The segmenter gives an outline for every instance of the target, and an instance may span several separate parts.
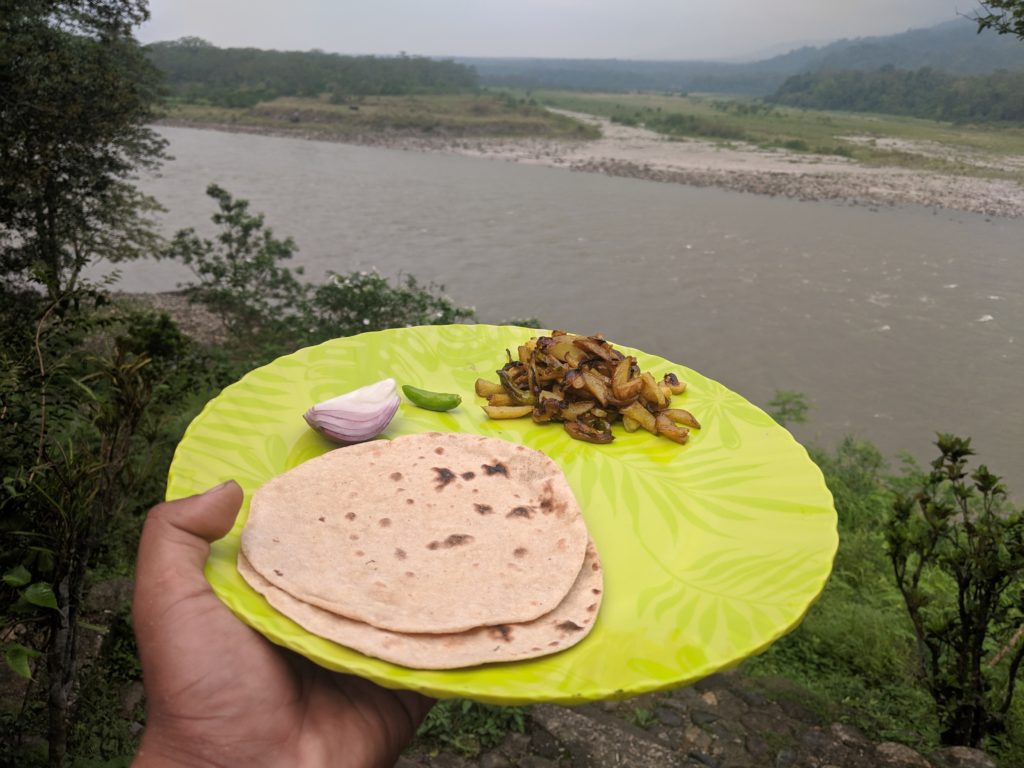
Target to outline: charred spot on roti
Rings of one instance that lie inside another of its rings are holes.
[[[589,612],[593,612],[597,609],[597,605],[598,604],[594,603],[590,605],[585,609]]]
[[[404,574],[406,577],[411,578],[415,576],[415,573],[411,571],[406,571]]]
[[[356,534],[351,534],[350,533],[349,538],[351,541],[355,541],[359,540],[359,536]]]
[[[565,633],[583,631],[583,627],[570,620],[567,620],[556,625],[556,628]]]
[[[471,471],[467,471],[463,473],[462,472],[461,476],[464,480],[468,481],[475,478],[475,473]]]
[[[549,647],[556,647],[560,645],[560,641],[553,641],[549,643],[548,644]]]
[[[439,446],[434,449],[434,453],[438,455],[443,455],[444,453],[444,448]]]
[[[592,593],[596,595],[601,593],[601,589],[596,588],[592,588]]]
[[[365,552],[361,550],[356,550],[355,552],[355,556],[360,557],[364,556]]]
[[[475,540],[473,536],[466,534],[451,534],[443,541],[432,541],[426,547],[431,550],[436,550],[440,548],[444,548],[449,549],[454,547],[472,543]]]
[[[475,509],[479,514],[484,515],[493,513],[493,508],[491,505],[483,504],[474,504]]]
[[[394,551],[395,557],[400,560],[406,559],[407,555],[404,550],[400,548],[396,548]]]
[[[496,459],[494,465],[483,464],[482,468],[488,476],[501,475],[508,477],[508,468],[501,462]]]
[[[513,555],[518,558],[524,557],[527,553],[527,549],[524,547],[518,547],[513,551]]]
[[[278,569],[274,569],[274,572],[277,576],[282,577],[283,577],[283,573],[279,570]]]
[[[510,642],[512,639],[512,631],[510,627],[506,625],[497,625],[488,629],[490,634],[495,639],[500,639],[506,642]]]
[[[407,498],[406,500],[406,504],[409,505],[411,505],[415,503],[414,499],[410,498]]]
[[[519,517],[529,519],[532,517],[533,509],[525,506],[516,506],[505,517],[510,518]]]
[[[384,517],[379,520],[378,525],[383,528],[390,527],[391,523],[390,518]]]
[[[437,473],[436,482],[437,480],[436,490],[440,491],[456,479],[456,474],[449,469],[441,467],[434,467],[433,470]]]
[[[355,520],[357,516],[354,512],[348,512],[350,513],[346,513],[345,518],[350,521]]]
[[[390,475],[390,479],[396,482],[400,481],[403,477],[402,473],[396,471]]]
[[[319,523],[320,522],[325,522],[325,517],[322,516],[318,518]]]

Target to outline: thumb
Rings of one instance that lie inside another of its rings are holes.
[[[170,609],[184,598],[193,597],[211,590],[203,574],[203,567],[209,554],[209,543],[229,533],[241,506],[243,494],[237,483],[229,481],[200,495],[160,504],[150,511],[145,522],[139,544],[133,605],[134,624],[141,641],[149,628],[155,627]]]

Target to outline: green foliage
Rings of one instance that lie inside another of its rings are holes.
[[[476,72],[470,67],[447,60],[443,61],[402,55],[397,57],[349,56],[319,52],[284,52],[253,49],[221,49],[196,38],[184,38],[178,41],[156,43],[147,47],[146,54],[150,62],[165,75],[171,97],[185,101],[206,103],[229,107],[245,107],[282,96],[318,97],[328,93],[335,103],[345,103],[349,98],[362,96],[458,92],[475,89],[477,85]]]
[[[1001,70],[991,74],[957,76],[928,68],[911,71],[888,66],[874,71],[849,70],[845,71],[826,70],[795,75],[787,79],[774,94],[766,98],[769,102],[796,107],[907,115],[939,120],[983,122],[1024,121],[1024,73]]]
[[[74,286],[83,267],[98,256],[117,260],[136,256],[154,244],[148,214],[156,204],[136,191],[129,181],[136,168],[154,165],[162,157],[163,141],[148,127],[158,74],[147,64],[130,33],[131,26],[149,17],[143,0],[11,0],[0,13],[0,272],[3,280],[21,285],[40,283],[54,300]]]
[[[978,31],[980,32],[990,29],[995,31],[999,34],[1009,34],[1024,40],[1024,0],[989,0],[980,3],[981,10],[973,17],[978,24]]]
[[[655,714],[652,710],[642,707],[635,707],[627,716],[627,720],[637,727],[648,730],[658,722]]]
[[[914,628],[920,674],[936,705],[943,743],[980,747],[988,734],[1004,731],[1024,650],[1019,627],[1024,626],[1024,518],[1007,503],[1002,481],[983,465],[968,474],[967,461],[974,453],[968,440],[944,433],[936,441],[941,455],[933,461],[931,471],[912,491],[899,494],[884,530],[896,581]]]
[[[212,184],[206,192],[219,203],[212,220],[221,229],[214,240],[198,238],[192,230],[180,230],[162,256],[179,260],[189,266],[200,282],[187,288],[191,299],[203,304],[220,317],[229,335],[229,346],[242,353],[267,357],[306,344],[368,331],[416,325],[468,322],[474,318],[474,310],[458,306],[441,293],[443,286],[422,285],[410,274],[393,284],[376,272],[361,271],[343,275],[334,273],[327,282],[315,286],[299,281],[289,268],[280,263],[293,257],[296,247],[290,237],[280,241],[265,225],[263,215],[249,213],[247,200],[236,200],[222,188]]]
[[[80,678],[77,663],[83,601],[88,582],[104,574],[130,574],[141,511],[160,499],[167,463],[193,406],[190,397],[207,397],[217,370],[163,317],[110,303],[103,292],[81,287],[54,303],[38,292],[4,289],[0,293],[0,526],[5,544],[0,556],[0,632],[5,658],[20,676],[32,675],[30,704],[0,738],[0,754],[18,753],[15,764],[28,764],[18,739],[38,726],[36,703],[48,702],[51,755],[59,764],[68,732],[83,710],[72,710]]]
[[[810,406],[805,395],[799,392],[783,390],[777,390],[768,404],[768,413],[780,424],[784,426],[793,423],[805,423]]]
[[[869,443],[846,437],[833,452],[812,450],[812,457],[821,468],[833,497],[839,521],[840,544],[829,585],[796,631],[776,642],[764,655],[747,663],[747,669],[760,675],[782,675],[809,688],[812,692],[845,708],[845,717],[877,739],[895,739],[920,746],[935,742],[937,734],[928,727],[928,695],[917,686],[912,665],[907,661],[913,652],[913,637],[909,623],[902,614],[900,596],[892,584],[880,529],[892,499],[883,485],[885,465],[877,448]]]
[[[733,140],[748,140],[749,136],[740,128],[727,122],[704,117],[698,115],[671,112],[656,114],[647,118],[643,124],[652,130],[672,136],[697,136]]]
[[[509,732],[524,732],[526,724],[526,710],[520,707],[500,707],[477,703],[467,700],[454,699],[440,701],[433,707],[417,732],[417,744],[428,749],[446,748],[468,756],[476,756],[481,752],[498,745]]]
[[[232,338],[258,338],[278,340],[302,323],[302,304],[305,300],[306,288],[282,262],[293,257],[297,247],[291,238],[279,239],[265,226],[263,214],[250,214],[248,201],[234,199],[228,192],[214,183],[205,190],[219,205],[211,220],[221,229],[214,240],[199,238],[192,229],[180,230],[163,253],[165,258],[177,259],[190,268],[199,282],[188,287],[189,299],[202,303],[219,317]]]
[[[443,286],[421,286],[413,275],[406,275],[394,285],[375,271],[362,271],[341,275],[333,274],[328,281],[314,289],[309,310],[312,319],[313,339],[318,340],[357,334],[365,331],[419,325],[462,323],[473,319],[475,312],[469,308],[458,307],[442,294],[436,294],[435,289],[443,291]]]

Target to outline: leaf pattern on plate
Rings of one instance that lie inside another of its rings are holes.
[[[442,672],[407,669],[372,659],[311,635],[273,610],[238,576],[235,563],[244,510],[231,534],[213,545],[206,573],[217,594],[242,619],[272,640],[329,668],[357,674],[390,687],[408,688],[436,696],[463,696],[498,704],[546,701],[569,703],[627,695],[685,684],[738,662],[794,627],[823,588],[837,545],[835,511],[820,472],[790,435],[761,410],[705,375],[643,352],[620,347],[657,376],[675,370],[689,387],[672,402],[693,412],[702,424],[685,447],[642,432],[629,434],[616,427],[616,442],[601,447],[572,440],[559,425],[535,425],[528,419],[492,422],[485,417],[472,387],[479,376],[493,381],[509,350],[542,331],[504,326],[452,325],[380,331],[328,342],[281,358],[227,387],[190,425],[177,450],[168,479],[168,499],[189,495],[234,477],[248,494],[268,479],[335,446],[308,429],[301,414],[314,403],[387,377],[428,389],[462,394],[463,404],[446,414],[422,410],[404,401],[382,438],[434,430],[476,433],[521,443],[546,453],[559,463],[576,495],[605,566],[605,596],[595,629],[581,644],[563,653],[524,662]]]

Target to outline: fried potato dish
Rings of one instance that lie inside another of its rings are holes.
[[[690,429],[700,429],[700,423],[689,411],[671,406],[672,397],[683,393],[687,386],[673,373],[667,373],[660,382],[650,372],[641,372],[635,358],[623,355],[599,334],[586,337],[555,331],[549,336],[533,337],[518,348],[517,360],[507,349],[508,362],[497,372],[498,382],[477,379],[475,393],[489,402],[482,408],[491,419],[512,419],[530,416],[537,423],[560,422],[567,433],[575,439],[600,444],[612,442],[611,425],[620,419],[627,433],[642,429],[682,444],[688,442]]]

